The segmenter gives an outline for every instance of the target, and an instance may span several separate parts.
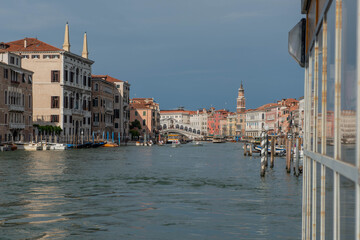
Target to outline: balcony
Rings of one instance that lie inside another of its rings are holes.
[[[8,107],[9,111],[18,112],[24,112],[25,108],[24,106],[16,105],[9,105]]]
[[[84,111],[79,109],[72,109],[73,113],[73,114],[78,115],[84,115]]]
[[[12,129],[25,129],[25,124],[23,123],[9,123],[9,128]]]
[[[93,124],[93,127],[98,127],[99,126],[99,122],[93,122],[92,126]]]

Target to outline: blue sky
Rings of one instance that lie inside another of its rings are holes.
[[[90,58],[95,61],[92,74],[107,74],[120,79],[130,81],[132,97],[154,97],[162,109],[171,109],[181,106],[191,109],[214,106],[218,109],[223,107],[235,112],[237,92],[242,80],[244,84],[247,108],[253,108],[278,99],[290,97],[298,98],[303,96],[303,86],[304,72],[290,56],[287,50],[287,40],[288,32],[300,19],[300,0],[120,0],[86,1],[15,0],[9,1],[0,8],[1,31],[1,41],[6,42],[28,37],[35,37],[54,46],[61,48],[63,43],[65,23],[69,21],[71,52],[81,54],[82,48],[83,32],[88,32]]]

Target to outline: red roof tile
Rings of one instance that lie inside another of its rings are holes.
[[[92,75],[92,78],[102,78],[106,81],[111,82],[124,82],[124,81],[114,78],[108,75]]]
[[[22,39],[6,43],[6,44],[10,46],[2,51],[19,52],[34,52],[38,51],[39,52],[58,51],[65,51],[41,41],[35,38],[25,38],[23,39]],[[26,41],[26,49],[25,46],[25,39]]]

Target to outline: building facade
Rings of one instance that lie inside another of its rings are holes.
[[[29,142],[33,140],[32,108],[32,92],[33,72],[22,68],[22,61],[21,56],[8,52],[9,45],[0,42],[0,120],[0,144],[5,143],[9,143],[17,141],[25,142]]]
[[[212,113],[213,109],[210,109],[209,111],[204,108],[205,109],[199,110],[198,110],[190,115],[190,124],[193,129],[197,129],[201,131],[201,135],[206,136],[208,135],[208,116]]]
[[[229,113],[229,111],[224,109],[222,110],[217,110],[210,114],[210,115],[208,118],[208,135],[211,136],[217,136],[221,135],[221,130],[220,121],[226,119]]]
[[[236,131],[237,129],[237,114],[235,113],[229,113],[228,117],[227,118],[227,131],[226,136],[231,138],[235,138],[237,135]]]
[[[169,119],[173,119],[175,123],[176,122],[179,123],[186,124],[190,125],[190,117],[193,113],[193,111],[186,110],[182,108],[180,108],[176,110],[161,110],[160,114],[161,120]]]
[[[114,132],[114,109],[115,95],[114,95],[117,90],[114,84],[105,80],[105,79],[92,76],[92,110],[91,108],[92,114],[92,131],[97,139],[103,138],[107,137]]]
[[[91,131],[91,67],[94,62],[88,59],[87,42],[87,37],[85,32],[84,39],[83,52],[81,56],[70,52],[69,27],[66,23],[63,50],[34,38],[27,38],[7,43],[9,46],[9,51],[21,55],[23,67],[34,72],[33,77],[33,123],[40,125],[48,125],[59,126],[63,130],[61,136],[62,141],[71,142],[77,141],[81,138],[89,138]]]
[[[153,98],[134,98],[130,100],[130,121],[131,123],[138,119],[141,125],[141,129],[137,129],[140,131],[140,136],[146,137],[147,140],[151,139],[155,141],[158,135],[160,128],[160,111],[159,104],[155,102]]]
[[[130,115],[130,109],[129,105],[130,101],[129,97],[130,93],[130,85],[127,81],[123,81],[115,78],[108,75],[92,75],[92,78],[107,82],[112,84],[113,86],[113,129],[116,136],[120,135],[120,140],[124,140],[128,139],[129,135]]]
[[[246,136],[249,137],[260,137],[260,135],[265,125],[265,113],[264,109],[250,109],[246,111],[246,130],[245,128]]]

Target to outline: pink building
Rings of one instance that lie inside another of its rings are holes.
[[[155,139],[157,133],[160,126],[160,115],[159,104],[155,102],[153,98],[134,98],[130,100],[130,124],[136,120],[140,121],[141,129],[137,129],[140,133],[140,137],[146,135],[148,139]]]
[[[208,117],[208,134],[209,136],[213,136],[220,135],[221,131],[220,124],[220,120],[222,120],[226,119],[229,112],[229,111],[224,109],[222,110],[218,110],[216,111]]]

